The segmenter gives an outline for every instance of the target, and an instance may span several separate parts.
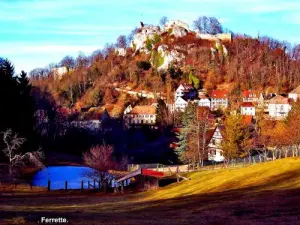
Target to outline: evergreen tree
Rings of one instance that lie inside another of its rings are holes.
[[[190,103],[185,110],[183,114],[182,122],[183,128],[180,129],[180,132],[177,133],[176,136],[178,140],[177,145],[179,146],[175,149],[176,153],[181,161],[186,162],[188,161],[187,153],[188,149],[188,137],[191,132],[192,125],[195,118],[195,105],[194,105]]]
[[[20,132],[26,134],[24,133],[30,134],[34,125],[34,116],[33,118],[34,112],[34,103],[33,99],[31,95],[31,91],[32,87],[26,73],[23,70],[18,78],[17,76],[17,83],[19,94],[18,100],[19,104],[19,117],[18,115],[20,127]]]
[[[15,76],[15,72],[13,64],[7,59],[0,58],[0,103],[1,107],[0,114],[0,131],[11,129],[18,133],[22,136],[27,138],[30,134],[33,129],[33,123],[34,103],[30,95],[31,87],[27,74],[23,71],[19,77]]]

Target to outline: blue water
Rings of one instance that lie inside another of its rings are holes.
[[[39,171],[34,175],[33,180],[33,186],[48,187],[48,180],[52,181],[51,182],[51,190],[64,189],[65,187],[65,181],[69,182],[68,183],[68,189],[81,189],[81,181],[84,181],[84,188],[87,189],[89,180],[92,185],[93,183],[94,177],[97,179],[96,175],[97,171],[93,169],[88,167],[78,166],[49,166]],[[95,184],[98,186],[98,183]]]
[[[33,180],[33,186],[48,187],[48,180],[51,180],[50,186],[51,190],[65,189],[65,181],[69,182],[68,183],[68,189],[81,189],[81,182],[84,181],[84,189],[88,189],[88,180],[92,186],[94,183],[94,179],[98,180],[97,175],[97,171],[91,168],[82,166],[49,166],[39,171],[34,175]],[[127,185],[131,182],[128,180],[125,185]],[[114,180],[112,180],[112,188],[114,185]],[[96,186],[98,189],[98,182],[96,182]]]

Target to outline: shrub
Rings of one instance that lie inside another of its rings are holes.
[[[139,69],[148,70],[151,68],[151,64],[149,62],[145,61],[139,61],[135,64],[137,64],[137,66]]]
[[[151,51],[153,47],[152,48],[153,41],[151,39],[147,38],[146,43],[146,48],[150,51]]]
[[[156,68],[157,68],[164,64],[164,58],[160,52],[154,51],[152,53],[151,59],[152,65]]]

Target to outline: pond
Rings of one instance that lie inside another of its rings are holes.
[[[49,166],[41,170],[36,173],[33,178],[33,186],[48,187],[48,180],[52,181],[51,182],[51,190],[65,189],[65,181],[69,182],[68,183],[68,189],[81,189],[81,183],[83,180],[84,189],[88,189],[88,180],[93,186],[94,178],[98,180],[96,175],[97,171],[91,168],[83,166]],[[114,186],[114,179],[112,182],[112,186]],[[95,185],[98,186],[98,183]]]

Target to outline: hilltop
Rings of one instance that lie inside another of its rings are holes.
[[[249,88],[264,92],[283,93],[295,88],[299,83],[300,69],[299,46],[293,47],[285,42],[281,42],[269,37],[254,37],[232,33],[223,33],[222,29],[218,30],[213,30],[209,33],[203,33],[191,29],[187,23],[175,20],[167,22],[164,26],[146,25],[142,22],[140,28],[135,29],[130,41],[122,34],[115,44],[108,45],[102,50],[98,50],[90,56],[79,55],[76,60],[71,57],[66,57],[59,63],[60,69],[45,70],[37,69],[31,72],[31,81],[35,87],[50,93],[57,105],[69,107],[73,109],[87,107],[104,107],[108,104],[110,109],[114,109],[114,114],[119,115],[129,102],[134,103],[141,99],[115,91],[115,87],[134,91],[141,90],[156,93],[164,93],[172,99],[172,93],[180,83],[189,83],[198,89],[205,88],[209,92],[216,88],[229,90],[232,95],[237,95],[243,90]]]
[[[298,205],[300,198],[299,185],[300,158],[288,158],[241,168],[217,170],[189,173],[190,180],[172,184],[155,191],[134,194],[102,197],[97,194],[61,193],[43,193],[39,188],[35,193],[30,191],[23,195],[23,201],[18,201],[20,194],[0,197],[6,199],[0,203],[2,211],[0,214],[2,218],[1,224],[6,221],[8,225],[15,221],[27,222],[40,220],[40,216],[49,216],[54,215],[65,217],[73,224],[141,224],[217,224],[221,221],[227,221],[227,224],[299,224],[298,216],[300,212]]]

